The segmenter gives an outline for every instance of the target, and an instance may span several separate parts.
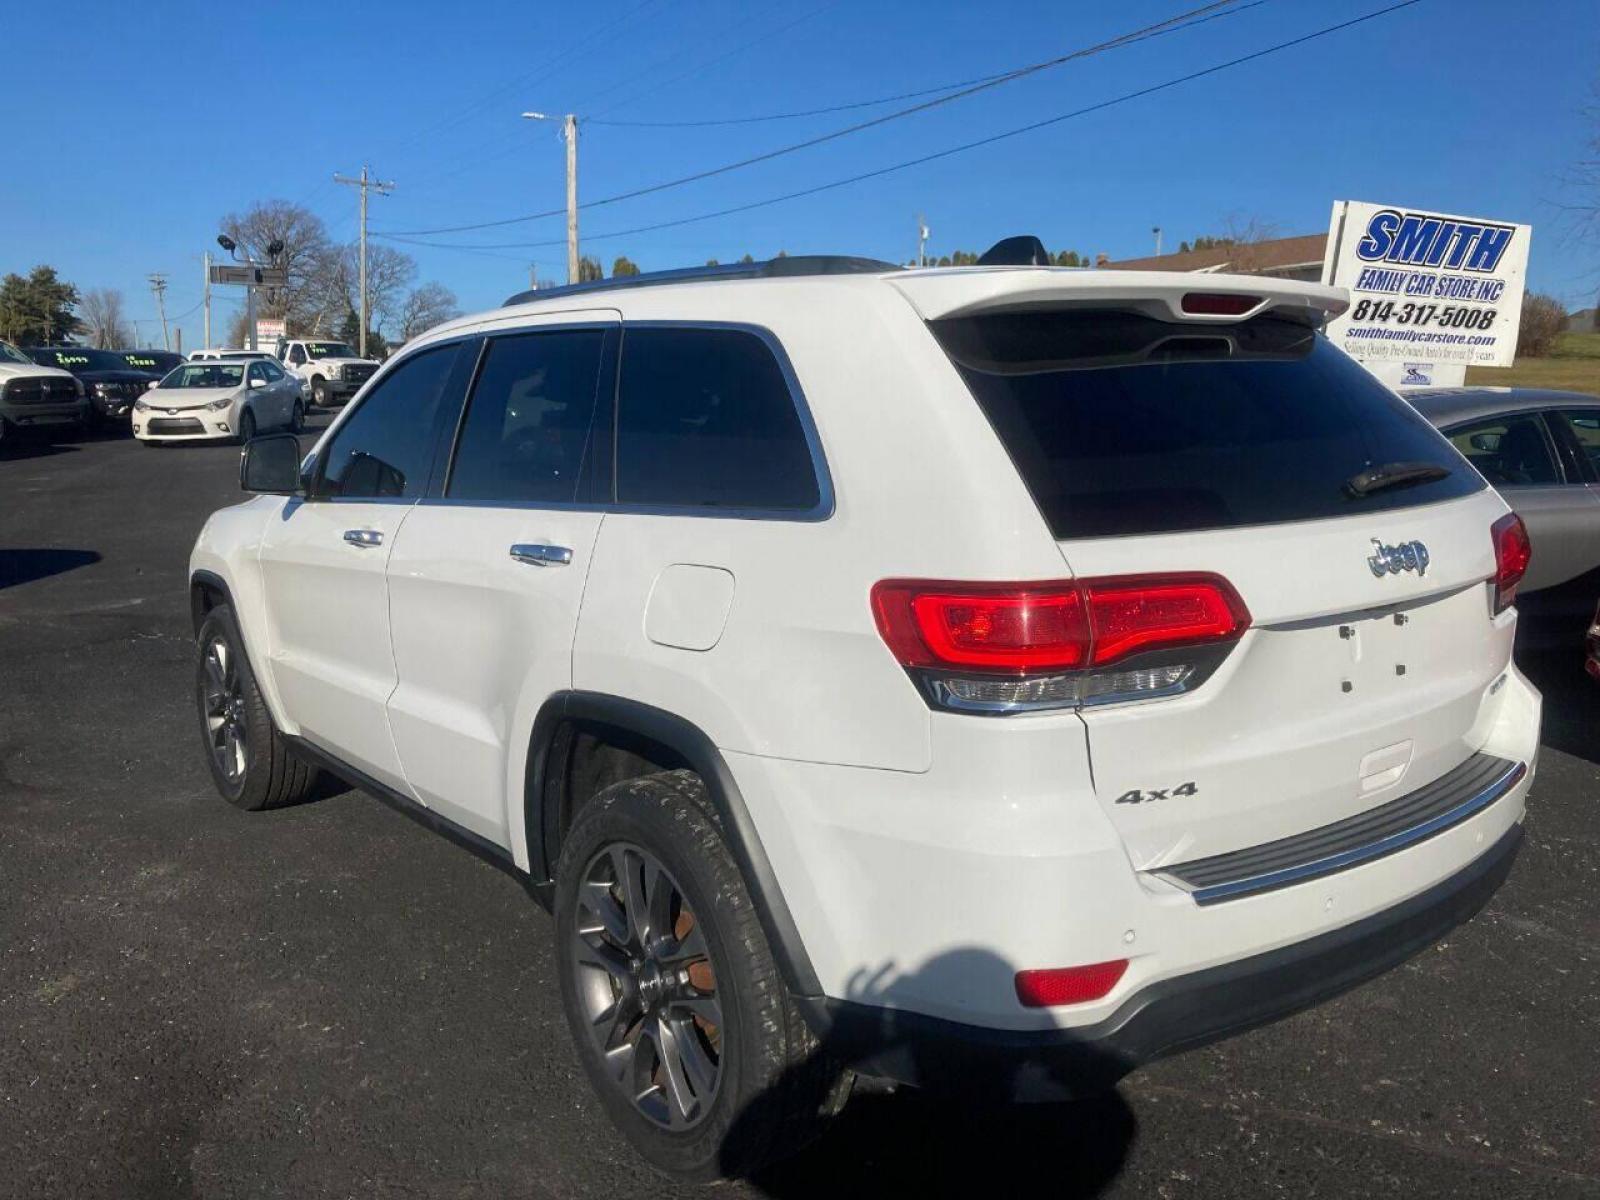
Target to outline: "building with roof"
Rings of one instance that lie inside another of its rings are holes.
[[[1221,272],[1264,275],[1302,281],[1315,282],[1320,281],[1328,234],[1323,233],[1253,241],[1157,256],[1117,261],[1099,261],[1096,266],[1117,269],[1209,273]]]

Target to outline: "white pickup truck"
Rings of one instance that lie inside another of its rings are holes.
[[[312,406],[324,407],[345,403],[375,373],[379,365],[376,361],[360,357],[354,349],[344,342],[312,339],[290,339],[279,343],[275,353],[285,369],[300,380],[302,395]]]

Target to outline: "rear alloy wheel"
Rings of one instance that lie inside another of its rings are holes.
[[[300,401],[296,400],[293,405],[289,427],[290,432],[297,434],[303,432],[305,417],[304,407]]]
[[[650,851],[621,841],[598,852],[587,865],[579,893],[577,922],[569,949],[576,965],[577,992],[592,1045],[640,1114],[663,1129],[689,1129],[705,1118],[716,1098],[721,1075],[722,1012],[706,940],[678,882]]]
[[[563,1002],[582,1063],[608,1115],[639,1153],[658,1169],[688,1181],[743,1175],[791,1154],[811,1140],[848,1097],[850,1077],[820,1046],[782,981],[741,872],[732,857],[700,776],[680,769],[627,780],[605,788],[580,809],[565,837],[555,881],[557,956]]]
[[[214,783],[225,799],[243,809],[254,811],[298,802],[309,794],[317,778],[316,769],[292,753],[286,740],[277,732],[246,657],[231,608],[224,603],[208,611],[197,638],[196,701],[203,742]]]

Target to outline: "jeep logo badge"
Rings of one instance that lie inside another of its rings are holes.
[[[1416,540],[1401,543],[1397,545],[1384,545],[1378,538],[1371,539],[1376,550],[1366,560],[1374,576],[1382,578],[1385,574],[1396,574],[1402,571],[1414,571],[1420,576],[1424,575],[1431,559],[1424,543]]]

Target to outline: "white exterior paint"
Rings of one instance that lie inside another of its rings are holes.
[[[827,995],[1010,1029],[1092,1024],[1148,983],[1289,944],[1391,907],[1461,869],[1521,818],[1538,746],[1539,698],[1509,663],[1515,610],[1491,618],[1484,582],[1495,568],[1487,528],[1506,508],[1493,492],[1367,518],[1168,536],[1056,542],[998,439],[924,324],[935,317],[1010,307],[1117,302],[1169,314],[1198,283],[1188,274],[983,269],[655,286],[604,293],[607,320],[747,323],[769,330],[785,350],[816,429],[833,498],[824,520],[775,520],[555,506],[257,499],[212,517],[191,562],[228,580],[257,673],[277,722],[527,861],[523,790],[531,725],[545,697],[568,687],[625,697],[672,713],[703,730],[727,761]],[[931,711],[878,635],[867,599],[884,578],[1025,580],[1172,570],[1214,570],[1234,582],[1254,617],[1252,630],[1194,694],[1119,706],[992,718]],[[1317,827],[1393,798],[1481,750],[1529,764],[1528,776],[1503,800],[1445,833],[1385,859],[1278,891],[1204,909],[1147,868]],[[1066,1010],[1023,1009],[1012,990],[1015,970],[1132,958],[1128,974],[1106,999]],[[405,350],[461,334],[595,318],[568,297],[450,322]],[[1200,287],[1261,296],[1261,305],[1342,312],[1342,291],[1273,279],[1209,276]],[[1362,563],[1374,539],[1427,539],[1436,565],[1427,575],[1375,578]],[[727,611],[701,625],[680,598],[651,599],[687,563],[732,581],[694,595]],[[1202,781],[1189,807],[1118,808],[1119,792],[1184,778]],[[570,565],[542,569],[510,560],[508,546],[531,542],[570,548]],[[382,548],[353,548],[339,536],[354,527],[383,533]],[[926,969],[974,947],[961,971]]]

